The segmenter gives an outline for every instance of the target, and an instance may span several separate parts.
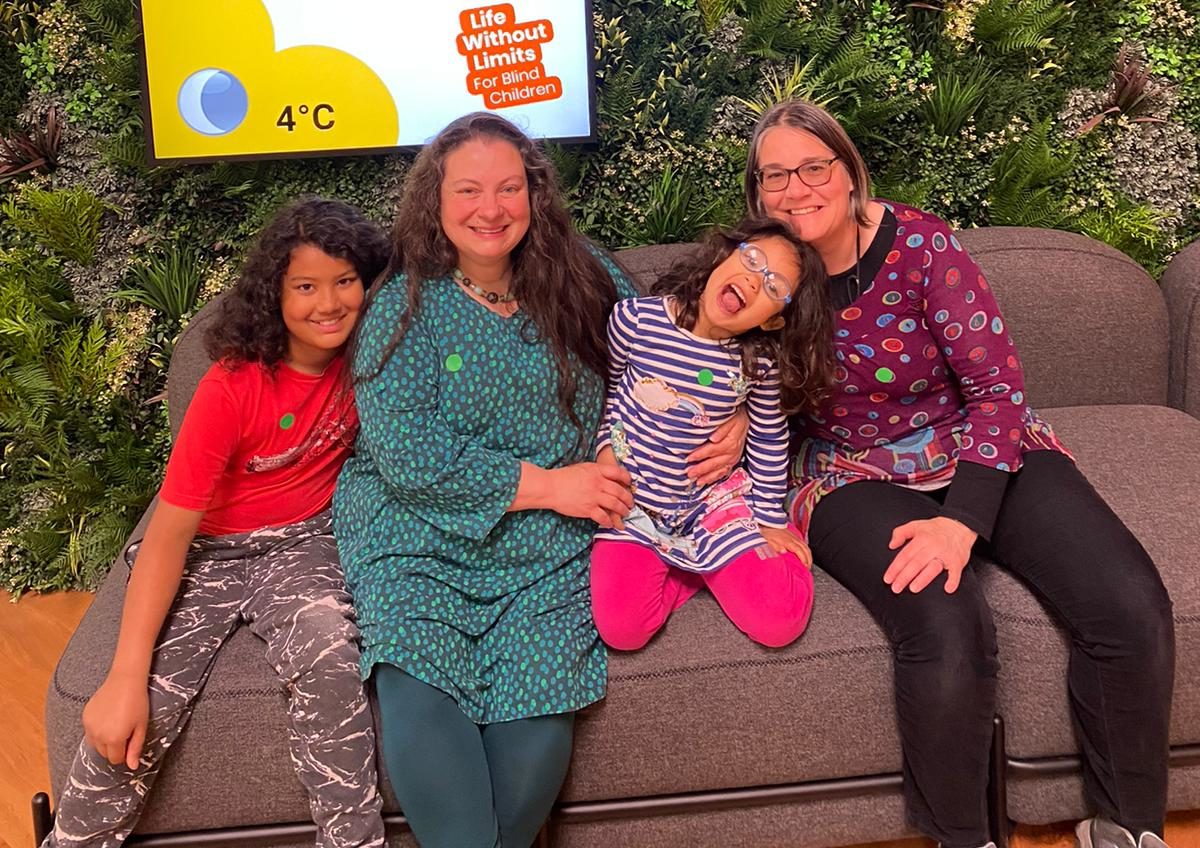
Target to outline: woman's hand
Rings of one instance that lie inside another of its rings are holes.
[[[689,463],[687,475],[699,485],[707,485],[724,479],[741,460],[747,437],[749,426],[748,414],[743,406],[736,412],[731,419],[717,429],[707,442],[691,452],[687,458]]]
[[[623,520],[633,505],[630,474],[620,466],[597,462],[584,462],[547,471],[548,507],[563,515],[590,519],[605,529],[624,530]]]
[[[962,573],[968,562],[977,534],[958,521],[945,517],[936,517],[931,519],[912,521],[894,528],[889,549],[901,549],[885,572],[883,579],[898,594],[907,588],[914,593],[922,591],[943,571],[947,572],[945,591],[950,594],[956,591],[960,583]]]
[[[813,563],[811,551],[807,544],[803,541],[789,529],[766,527],[760,525],[760,531],[769,546],[776,555],[791,553],[797,556],[806,567],[811,569]]]
[[[111,764],[118,765],[123,762],[131,771],[137,767],[146,735],[149,715],[149,704],[147,680],[131,676],[115,676],[110,674],[85,706],[82,717],[86,741]]]

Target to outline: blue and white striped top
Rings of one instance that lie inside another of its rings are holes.
[[[720,341],[702,338],[675,325],[671,312],[672,304],[662,297],[624,299],[615,306],[607,327],[611,361],[609,391],[597,449],[609,446],[633,478],[635,505],[622,531],[600,530],[596,539],[639,542],[654,547],[668,563],[693,572],[716,571],[747,551],[766,545],[758,526],[786,527],[783,499],[786,491],[787,425],[780,404],[779,374],[776,364],[760,356],[755,377],[745,378],[741,366],[741,347],[736,339]],[[701,488],[686,476],[687,456],[706,440],[744,404],[748,407],[749,425],[744,463],[720,482]]]

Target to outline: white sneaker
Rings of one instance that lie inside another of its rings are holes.
[[[1135,840],[1131,832],[1102,816],[1082,821],[1076,827],[1077,848],[1168,848],[1165,842],[1158,836],[1146,830]]]

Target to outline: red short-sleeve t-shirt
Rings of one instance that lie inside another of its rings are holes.
[[[353,400],[343,389],[340,379],[344,361],[340,355],[320,376],[304,374],[282,363],[273,369],[254,363],[215,363],[203,377],[188,408],[168,464],[160,498],[181,508],[205,512],[197,532],[208,535],[223,535],[300,522],[328,507],[340,468],[350,452],[359,424]]]

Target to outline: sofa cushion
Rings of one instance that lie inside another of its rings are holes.
[[[189,322],[178,338],[170,362],[167,381],[167,396],[168,414],[173,438],[178,435],[188,405],[200,381],[212,363],[205,350],[203,338],[207,330],[216,320],[220,301],[226,295],[221,295],[208,302]]]
[[[1167,302],[1171,321],[1170,404],[1200,417],[1200,239],[1179,252],[1163,273],[1161,287]]]
[[[795,645],[777,652],[755,645],[732,626],[709,595],[698,596],[677,613],[646,650],[611,657],[609,698],[584,713],[578,724],[576,753],[564,797],[568,800],[600,800],[657,794],[766,785],[897,772],[901,763],[892,705],[891,654],[880,631],[855,600],[818,569],[813,620],[806,635]],[[169,757],[138,832],[168,832],[200,827],[307,820],[307,804],[288,761],[284,700],[257,638],[242,626],[219,653],[209,681],[188,726]],[[79,739],[82,705],[103,679],[115,644],[128,569],[116,564],[57,668],[47,709],[47,732],[54,786],[61,785]],[[212,778],[227,772],[237,762],[237,782]],[[681,728],[705,728],[686,741],[681,745]],[[387,810],[397,809],[387,790]]]
[[[731,624],[709,594],[701,593],[673,615],[662,632],[642,652],[610,654],[609,697],[582,716],[578,724],[576,757],[563,795],[569,800],[613,798],[800,782],[840,777],[899,772],[900,754],[893,705],[891,652],[880,629],[852,596],[817,568],[814,609],[810,626],[799,641],[784,649],[770,650],[751,642]]]
[[[1168,407],[1132,406],[1095,406],[1041,410],[1076,457],[1082,472],[1141,541],[1157,565],[1173,602],[1177,644],[1176,684],[1171,727],[1171,744],[1200,743],[1200,581],[1200,520],[1200,420]],[[1006,723],[1008,754],[1016,759],[1075,754],[1079,749],[1069,719],[1067,688],[1067,640],[1050,615],[1020,581],[1007,572],[989,565],[980,575],[995,618],[1002,661],[998,708]]]
[[[988,277],[1020,354],[1026,377],[1026,393],[1035,408],[1105,404],[1167,404],[1168,326],[1166,303],[1157,285],[1141,266],[1114,248],[1084,236],[1060,231],[1015,227],[990,227],[959,232],[960,240]]]

